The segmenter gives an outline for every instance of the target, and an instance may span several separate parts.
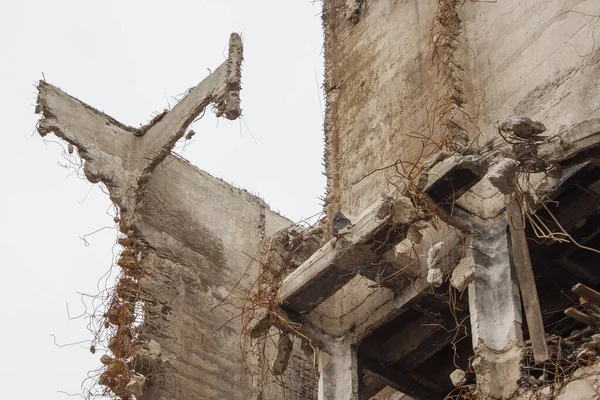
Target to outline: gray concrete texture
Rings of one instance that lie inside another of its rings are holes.
[[[358,25],[349,24],[333,6],[324,8],[327,110],[325,129],[329,209],[357,215],[383,191],[389,190],[388,178],[397,173],[392,169],[375,173],[362,180],[364,176],[399,160],[416,161],[422,149],[420,135],[429,132],[435,115],[425,109],[433,94],[445,93],[446,88],[431,93],[431,85],[438,80],[441,86],[453,84],[451,80],[438,78],[438,66],[445,75],[456,75],[455,70],[459,69],[462,89],[461,110],[474,121],[463,125],[471,139],[478,137],[474,145],[481,145],[497,132],[496,123],[507,114],[521,114],[543,123],[551,134],[559,133],[562,125],[569,126],[600,115],[600,84],[596,78],[600,72],[600,55],[594,39],[598,10],[595,1],[545,1],[524,0],[515,2],[461,2],[457,10],[459,28],[452,60],[442,59],[432,64],[432,25],[437,33],[436,13],[444,1],[410,2],[401,1],[365,2]],[[481,200],[493,197],[498,191],[482,182],[475,191]],[[441,129],[434,131],[434,135],[446,132]]]

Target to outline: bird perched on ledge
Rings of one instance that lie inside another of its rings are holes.
[[[341,212],[337,212],[334,216],[332,224],[332,234],[338,239],[344,235],[348,234],[352,226],[352,222]]]

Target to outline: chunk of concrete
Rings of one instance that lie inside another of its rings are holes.
[[[528,117],[521,115],[507,115],[498,122],[498,129],[502,131],[512,132],[516,135],[524,138],[538,135],[546,131],[546,128],[541,122],[533,121]]]
[[[440,287],[443,283],[443,274],[441,270],[436,268],[434,268],[428,270],[427,278],[427,282],[434,286],[435,288]]]
[[[464,371],[460,369],[457,369],[451,373],[450,376],[451,381],[454,386],[458,388],[462,386],[467,382],[466,375]]]
[[[278,342],[277,350],[277,354],[272,366],[272,373],[276,376],[283,374],[287,368],[290,358],[293,347],[293,342],[289,335],[285,333],[281,333]]]
[[[516,183],[516,174],[519,164],[516,160],[508,158],[501,158],[493,165],[492,165],[488,171],[487,177],[492,184],[503,194],[509,194],[514,192]]]
[[[413,222],[417,220],[417,211],[410,199],[406,197],[401,197],[396,199],[392,207],[392,221],[397,224],[408,224]]]
[[[407,232],[407,239],[416,244],[420,244],[421,243],[423,238],[423,235],[417,226],[410,225]]]
[[[476,266],[475,262],[472,256],[468,256],[461,259],[461,260],[454,270],[451,276],[450,282],[453,287],[462,292],[466,289],[469,284],[475,280],[475,276]]]
[[[429,249],[427,259],[427,263],[428,269],[435,269],[437,265],[440,258],[441,253],[444,248],[444,242],[437,242]]]
[[[587,380],[583,379],[573,381],[567,384],[562,394],[558,396],[557,400],[586,400],[595,399],[597,394],[594,389]]]

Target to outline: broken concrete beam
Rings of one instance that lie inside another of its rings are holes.
[[[545,143],[541,144],[538,150],[538,156],[545,162],[563,167],[569,166],[577,164],[600,157],[600,118],[595,118],[583,121],[568,128],[562,128],[560,133],[551,137]]]
[[[425,193],[437,204],[446,210],[450,209],[455,201],[482,179],[487,170],[487,164],[481,156],[470,154],[454,154],[444,158],[441,155],[434,164],[423,172],[418,179],[417,185],[417,189]]]
[[[310,323],[311,322],[301,321],[293,315],[282,309],[270,312],[265,309],[259,309],[255,314],[253,318],[246,326],[246,330],[244,333],[250,336],[250,338],[255,339],[266,335],[272,327],[276,328],[283,332],[293,335],[304,341],[310,340],[309,348],[315,347],[327,347],[330,342],[330,337],[321,330]]]
[[[230,40],[230,57],[215,71],[194,88],[171,110],[158,115],[147,125],[139,129],[127,126],[73,97],[54,86],[43,81],[39,82],[36,112],[42,116],[36,128],[42,137],[52,132],[72,146],[77,147],[79,154],[84,161],[84,173],[90,182],[95,183],[102,181],[107,187],[110,193],[111,200],[121,208],[121,230],[126,233],[136,222],[133,215],[143,197],[143,188],[153,170],[169,153],[177,140],[183,136],[188,125],[211,103],[217,103],[218,113],[232,119],[239,116],[239,95],[240,69],[242,58],[242,46],[240,36],[232,33]]]
[[[286,277],[280,290],[280,300],[284,307],[291,309],[300,314],[308,313],[348,282],[363,269],[377,269],[384,253],[391,249],[394,245],[405,237],[406,233],[405,226],[393,222],[398,221],[409,223],[411,219],[406,219],[406,215],[413,215],[416,219],[416,212],[410,201],[394,200],[390,198],[383,198],[376,202],[368,208],[354,225],[351,232],[346,236],[339,238],[334,238],[314,253],[311,257],[292,273]],[[398,203],[411,208],[412,212],[407,212],[401,207],[402,213],[398,207]],[[402,218],[398,218],[397,214],[401,214]]]
[[[277,353],[274,361],[272,367],[272,373],[276,376],[283,374],[287,368],[291,355],[293,347],[293,342],[289,334],[285,333],[281,333],[278,340],[277,349]]]
[[[424,254],[429,247],[443,238],[444,247],[438,252],[435,263],[436,267],[440,269],[444,275],[449,274],[463,256],[464,248],[461,244],[461,240],[455,229],[438,227],[439,230],[434,230],[427,232],[422,243],[416,246],[406,245],[407,239],[399,243],[394,250],[385,254],[385,272],[386,276],[395,274],[391,281],[384,281],[367,300],[352,312],[358,315],[356,319],[345,320],[345,332],[352,332],[358,340],[362,340],[377,328],[390,321],[417,302],[424,293],[431,291],[431,285],[426,281],[427,269]],[[394,254],[399,248],[403,248],[399,254]],[[394,289],[388,291],[387,286]]]
[[[201,112],[211,103],[217,104],[217,116],[223,116],[228,119],[234,120],[241,114],[239,96],[241,77],[241,65],[243,57],[243,44],[240,36],[234,33],[230,36],[229,47],[229,57],[212,73],[195,87],[190,90],[185,97],[161,118],[149,127],[141,128],[145,132],[144,139],[140,144],[136,143],[137,152],[136,156],[137,160],[142,161],[145,168],[152,167],[162,161],[175,144],[184,134],[186,129]]]

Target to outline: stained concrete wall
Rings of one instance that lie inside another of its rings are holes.
[[[594,36],[600,10],[595,0],[526,0],[502,2],[427,0],[363,1],[358,23],[345,19],[345,7],[337,0],[324,1],[325,61],[327,108],[325,128],[328,183],[328,203],[330,215],[339,210],[357,215],[369,205],[381,192],[393,189],[387,179],[397,174],[392,167],[375,173],[398,160],[413,161],[419,157],[422,146],[418,136],[432,131],[432,126],[439,122],[432,99],[458,87],[461,117],[455,119],[479,145],[498,133],[493,124],[509,113],[524,114],[545,124],[549,130],[558,133],[561,127],[600,115],[600,52]],[[452,3],[457,21],[451,33],[454,37],[451,55],[433,59],[441,51],[432,44],[437,41],[443,6]],[[468,202],[491,198],[498,192],[482,183]],[[433,129],[434,139],[445,132]]]
[[[430,80],[428,72],[433,66],[427,59],[430,23],[437,5],[434,1],[409,1],[403,0],[362,2],[368,5],[356,25],[345,19],[345,7],[340,7],[337,1],[324,1],[323,17],[325,34],[325,88],[327,100],[325,128],[326,143],[327,199],[331,216],[339,209],[352,215],[358,215],[379,197],[379,193],[389,189],[385,175],[381,173],[374,174],[355,184],[364,175],[376,169],[394,162],[401,156],[407,157],[417,151],[421,145],[406,135],[412,131],[421,131],[425,123],[424,105]]]
[[[256,361],[249,352],[250,344],[244,350],[239,319],[241,299],[256,277],[256,268],[249,270],[224,305],[219,306],[243,275],[251,260],[248,255],[254,254],[264,237],[290,225],[290,221],[271,211],[263,201],[208,174],[173,156],[169,157],[157,167],[149,180],[140,229],[152,249],[147,264],[147,271],[141,279],[141,287],[154,300],[148,303],[141,337],[146,340],[155,340],[161,345],[163,359],[167,360],[165,378],[155,394],[150,386],[144,395],[149,399],[174,398],[187,399],[196,397],[210,399],[249,398],[254,385],[254,397],[260,390],[258,369],[254,370],[254,383],[245,365],[243,357],[247,357],[251,368]],[[299,386],[294,380],[301,377],[292,376],[287,384]]]

